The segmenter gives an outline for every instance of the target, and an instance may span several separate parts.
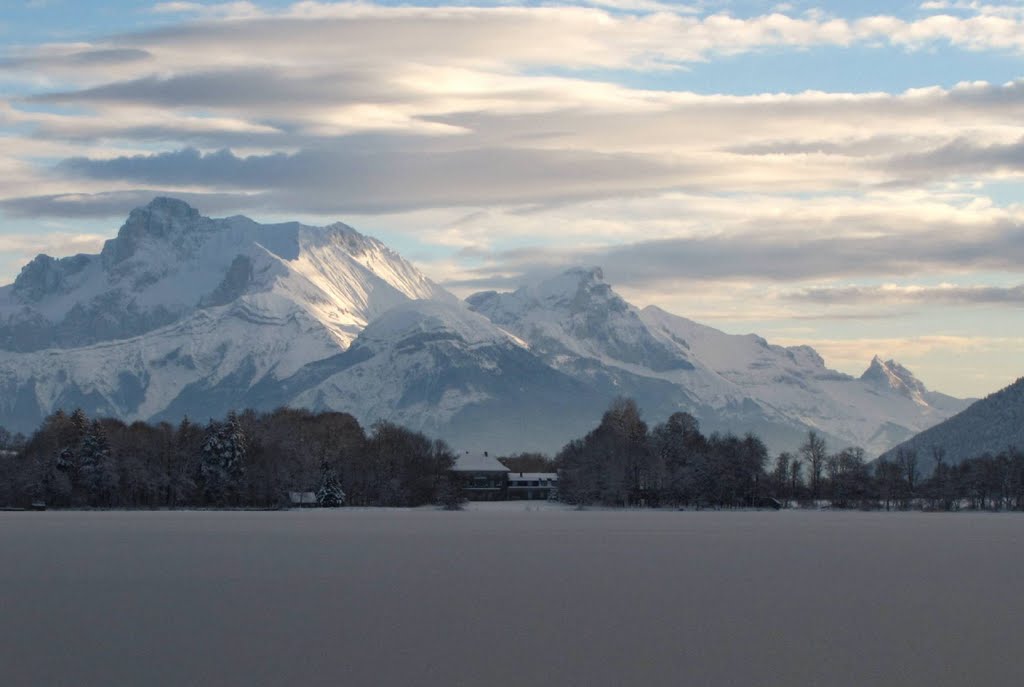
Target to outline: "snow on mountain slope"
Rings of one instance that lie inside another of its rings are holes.
[[[929,391],[898,363],[876,360],[860,380],[829,370],[811,347],[774,347],[756,335],[732,336],[651,307],[641,311],[617,296],[598,269],[575,270],[512,293],[481,292],[461,302],[378,241],[339,223],[319,228],[294,223],[263,225],[241,216],[210,220],[179,200],[160,198],[134,212],[99,254],[56,259],[41,255],[27,265],[13,284],[0,288],[0,425],[29,432],[53,409],[80,407],[89,414],[148,420],[219,417],[232,408],[270,409],[282,405],[348,410],[367,423],[390,419],[444,438],[462,447],[494,450],[553,450],[591,429],[610,400],[619,395],[634,396],[654,422],[679,409],[694,413],[706,431],[757,432],[775,450],[795,448],[808,427],[820,429],[834,446],[854,444],[879,452],[962,409],[966,402]]]
[[[969,402],[928,391],[907,369],[892,361],[884,365],[885,373],[874,363],[860,380],[827,368],[822,358],[809,346],[785,347],[775,346],[755,335],[730,335],[650,306],[642,311],[641,318],[665,340],[684,346],[700,361],[778,415],[793,419],[846,443],[863,447],[870,453],[877,453],[964,408]]]
[[[890,389],[921,406],[928,406],[924,396],[927,390],[921,382],[907,369],[893,360],[883,362],[880,357],[876,355],[871,362],[868,369],[863,373],[860,379],[883,389]]]
[[[604,282],[600,269],[572,270],[550,280],[509,293],[484,292],[468,297],[468,305],[528,342],[532,350],[558,369],[593,383],[600,379],[637,398],[655,420],[677,409],[694,413],[708,428],[735,431],[758,430],[773,449],[794,448],[801,434],[811,427],[825,434],[833,444],[861,446],[872,452],[880,451],[963,408],[964,403],[917,386],[909,393],[912,374],[893,363],[888,369],[902,378],[902,386],[880,385],[870,376],[862,381],[829,369],[812,347],[775,347],[757,335],[733,336],[653,307],[641,311],[624,301]],[[667,383],[673,391],[652,384],[655,380]]]
[[[460,304],[420,301],[397,306],[369,324],[345,353],[320,365],[309,377],[319,381],[293,396],[292,406],[349,411],[366,424],[385,418],[435,436],[441,435],[459,447],[495,451],[549,450],[590,429],[608,399],[598,398],[582,384],[544,364],[514,337]],[[302,372],[288,385],[302,385]],[[322,379],[322,369],[330,369],[330,374]]]
[[[134,209],[114,240],[107,241],[100,255],[79,255],[58,260],[42,255],[30,262],[11,285],[0,287],[0,348],[19,351],[74,347],[133,337],[181,320],[203,307],[223,304],[247,295],[251,309],[268,309],[270,317],[282,314],[272,308],[303,309],[330,330],[342,346],[347,345],[372,317],[407,299],[455,299],[382,244],[340,223],[319,229],[298,224],[262,225],[242,216],[208,219],[181,201],[159,197],[143,208]],[[258,296],[269,292],[284,296],[284,300]]]
[[[262,378],[285,379],[312,360],[327,357],[340,351],[333,336],[318,322],[299,310],[276,319],[269,317],[265,308],[254,313],[243,300],[231,304],[203,310],[180,322],[140,336],[70,349],[50,349],[29,353],[0,352],[0,415],[5,426],[33,429],[43,416],[58,408],[83,408],[89,415],[118,417],[129,420],[163,417],[178,419],[185,414],[201,418],[223,415],[251,385]]]
[[[242,404],[246,392],[262,380],[281,381],[310,363],[341,353],[370,320],[394,306],[417,299],[432,299],[455,304],[459,301],[384,245],[342,224],[319,228],[296,224],[262,225],[246,218],[208,219],[181,201],[161,197],[135,211],[99,255],[81,255],[57,260],[41,255],[26,266],[13,284],[0,288],[0,424],[30,430],[44,415],[59,407],[80,406],[91,414],[109,414],[128,419],[222,412]]]
[[[786,445],[796,441],[805,428],[784,418],[771,418],[769,412],[727,380],[705,366],[685,347],[656,335],[641,319],[639,310],[619,297],[604,280],[600,269],[573,269],[552,279],[509,293],[483,292],[468,297],[469,306],[526,341],[534,352],[554,367],[586,383],[594,396],[610,399],[619,394],[635,398],[651,419],[658,420],[680,409],[696,415],[707,431],[759,431],[771,444]]]
[[[571,270],[557,277],[511,293],[481,292],[466,299],[472,309],[485,315],[495,324],[508,327],[556,366],[572,357],[581,357],[605,361],[612,361],[658,371],[693,369],[685,351],[674,350],[661,344],[641,321],[635,308],[628,304],[605,283],[600,268]]]

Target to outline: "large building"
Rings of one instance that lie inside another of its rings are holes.
[[[558,473],[514,473],[487,452],[480,453],[464,452],[458,456],[452,469],[464,497],[473,501],[521,500],[546,500],[554,496],[557,487]]]
[[[508,479],[509,469],[500,463],[496,458],[489,456],[488,452],[478,453],[464,452],[458,456],[454,465],[451,470],[455,477],[463,494],[468,500],[479,501],[486,501],[507,500]]]

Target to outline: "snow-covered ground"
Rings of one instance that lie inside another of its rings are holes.
[[[915,685],[1022,684],[1018,621],[1024,614],[1019,574],[1024,564],[1024,516],[802,512],[582,512],[523,502],[454,513],[418,509],[263,512],[80,512],[0,513],[0,683],[7,685],[708,685]]]

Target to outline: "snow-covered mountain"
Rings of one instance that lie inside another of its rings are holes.
[[[336,408],[355,409],[360,418],[385,418],[434,436],[442,436],[457,447],[478,450],[550,450],[589,430],[603,411],[607,399],[588,386],[551,368],[513,337],[476,313],[446,303],[417,301],[397,306],[369,324],[347,351],[332,362],[330,375],[311,375],[312,385],[294,396],[294,404],[319,410]]]
[[[604,282],[600,269],[569,271],[559,277],[509,293],[484,292],[468,297],[469,305],[527,342],[532,350],[556,368],[586,381],[602,376],[634,397],[656,418],[679,408],[696,415],[707,430],[756,431],[773,447],[795,447],[808,428],[815,428],[831,439],[834,446],[857,445],[876,453],[961,410],[968,402],[928,391],[909,371],[895,363],[876,360],[860,380],[829,369],[812,347],[776,347],[756,335],[733,336],[651,306],[640,311],[627,303]]]
[[[241,300],[251,313],[273,318],[299,311],[321,324],[338,345],[347,346],[371,318],[408,299],[455,299],[416,270],[413,266],[375,239],[369,238],[342,224],[319,228],[292,223],[264,226],[242,216],[208,219],[182,201],[159,197],[145,207],[133,210],[115,238],[107,241],[99,255],[78,255],[58,260],[42,254],[25,266],[13,284],[0,289],[0,348],[20,352],[57,348],[73,348],[140,335],[182,320],[200,310],[211,310]]]
[[[241,404],[241,394],[262,381],[264,387],[289,378],[306,365],[342,353],[372,319],[401,303],[423,299],[458,305],[458,300],[377,240],[362,235],[347,226],[309,227],[298,224],[262,225],[244,217],[210,220],[179,200],[160,198],[132,212],[115,239],[106,242],[101,253],[60,259],[40,256],[25,266],[14,283],[0,290],[0,424],[28,431],[55,408],[80,406],[91,414],[107,414],[129,419],[216,415]],[[282,404],[292,400],[283,396],[273,399]]]
[[[616,294],[598,269],[578,269],[513,293],[484,292],[461,302],[383,244],[341,224],[317,228],[294,223],[262,225],[242,216],[210,220],[180,201],[160,197],[132,214],[99,254],[56,259],[41,255],[25,266],[13,284],[0,288],[0,425],[29,432],[53,409],[81,407],[91,415],[174,422],[186,414],[201,421],[236,408],[270,409],[282,405],[350,411],[364,424],[389,419],[446,439],[458,446],[496,451],[553,450],[594,426],[609,401],[617,395],[635,396],[651,422],[680,409],[695,414],[706,431],[758,432],[774,450],[796,447],[809,426],[819,429],[838,445],[856,444],[879,452],[958,411],[965,402],[928,391],[904,367],[876,360],[860,380],[831,371],[811,348],[771,346],[758,336],[732,336],[654,308],[639,310]]]

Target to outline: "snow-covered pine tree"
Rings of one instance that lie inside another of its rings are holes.
[[[231,412],[223,424],[211,419],[206,428],[203,442],[200,450],[199,477],[206,502],[210,504],[222,505],[238,501],[244,483],[247,448],[246,437],[236,414]]]
[[[437,493],[438,504],[442,506],[445,510],[462,510],[465,499],[463,495],[459,484],[454,475],[450,473],[442,476],[439,482]]]
[[[77,459],[73,450],[69,447],[64,447],[58,454],[56,461],[56,468],[63,472],[70,472],[74,470],[77,463]]]
[[[345,494],[338,479],[336,472],[326,459],[320,463],[321,480],[319,488],[316,494],[318,504],[322,507],[339,507],[344,505],[345,501]]]
[[[205,429],[204,437],[200,450],[200,457],[197,478],[204,501],[208,504],[220,505],[224,499],[226,483],[226,475],[224,471],[224,455],[225,451],[224,432],[222,425],[211,418]]]
[[[224,450],[223,456],[224,460],[223,466],[226,474],[234,487],[240,487],[245,474],[245,466],[247,454],[247,440],[236,413],[232,410],[227,417],[226,423],[222,426]]]
[[[64,440],[68,442],[58,453],[55,463],[55,467],[62,472],[67,473],[73,485],[78,483],[82,466],[81,447],[89,428],[89,421],[83,410],[79,408],[67,417],[61,409],[56,412],[47,420],[51,425],[67,427],[67,431],[61,432]]]
[[[84,436],[88,430],[89,426],[89,419],[81,408],[76,408],[71,415],[69,419],[80,437]]]
[[[112,504],[112,499],[118,485],[118,476],[114,469],[111,458],[109,442],[99,421],[94,420],[87,427],[79,449],[82,483],[89,504],[93,506],[108,506]]]

